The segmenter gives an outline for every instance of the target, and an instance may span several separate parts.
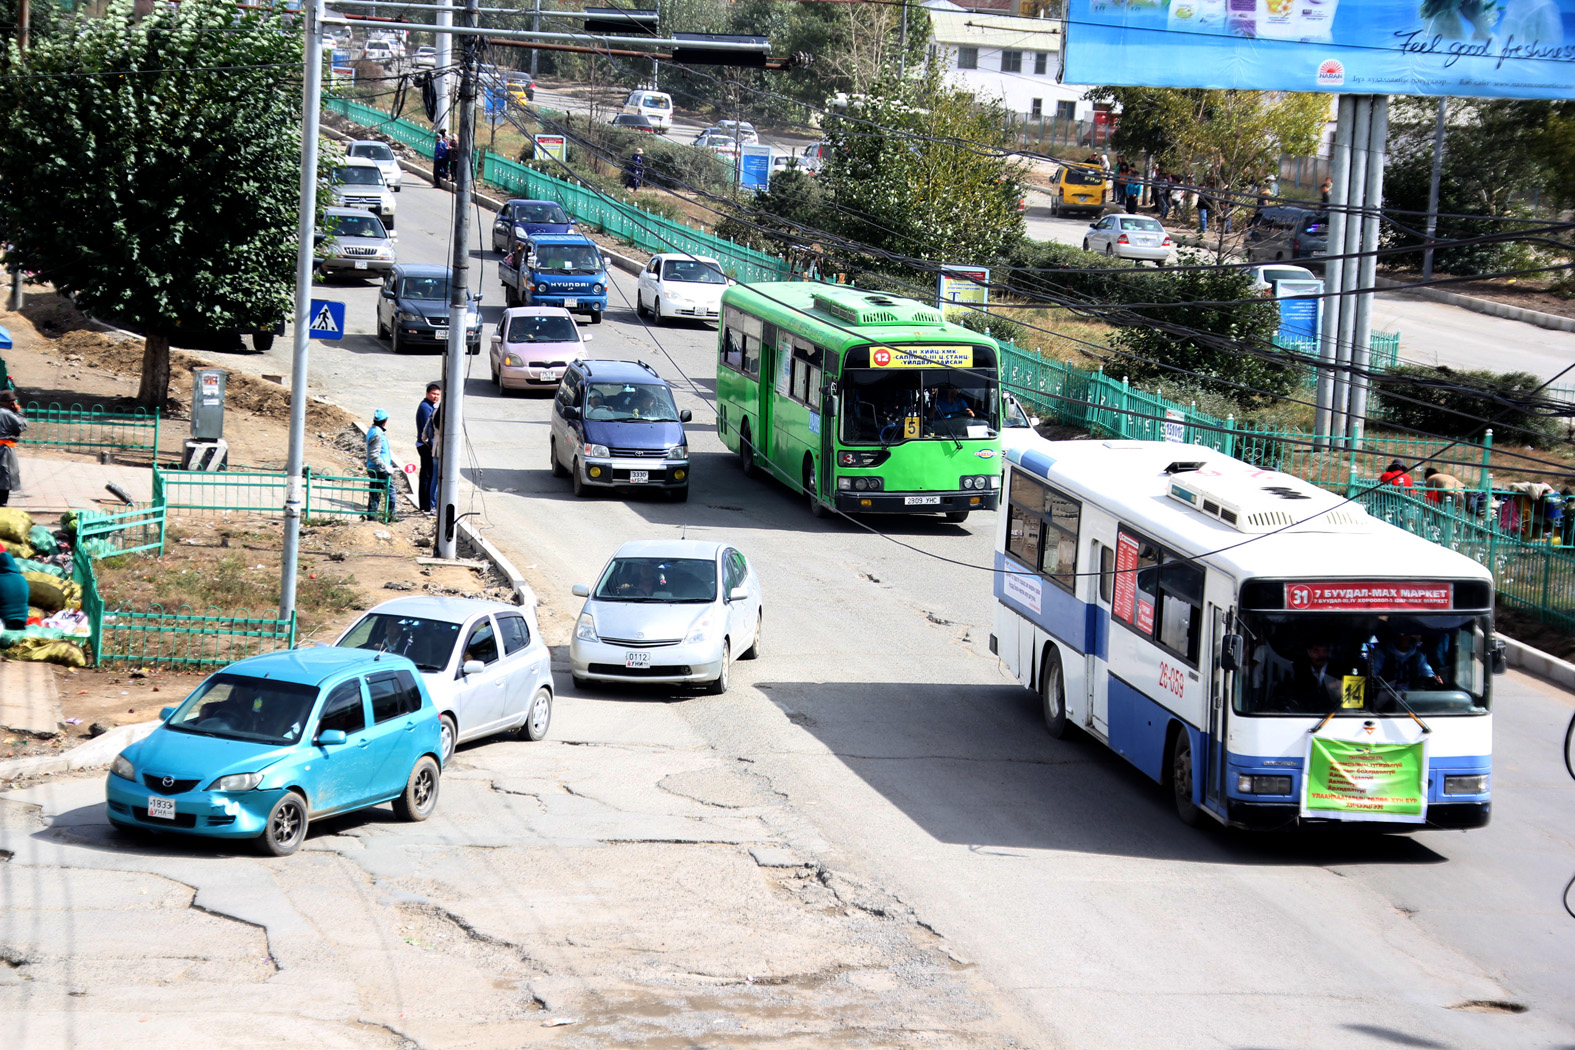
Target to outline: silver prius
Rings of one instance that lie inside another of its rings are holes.
[[[586,598],[569,649],[574,684],[582,688],[593,682],[637,682],[674,685],[702,685],[713,695],[727,692],[732,660],[759,657],[763,617],[760,583],[752,566],[741,552],[728,544],[694,541],[635,541],[622,545],[603,570],[595,586],[574,585],[573,594]]]

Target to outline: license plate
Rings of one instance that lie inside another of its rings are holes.
[[[441,339],[446,339],[448,335],[448,327],[436,327],[433,331],[434,338]]]
[[[632,669],[643,668],[648,668],[651,664],[651,653],[642,651],[627,651],[625,658],[625,666]]]
[[[579,303],[578,299],[569,298],[564,300],[564,308],[569,309],[574,309],[578,307]]]
[[[908,506],[938,506],[941,501],[941,497],[937,495],[929,496],[906,496],[903,503]]]
[[[649,479],[649,472],[646,470],[630,470],[629,483],[638,484],[648,483]]]
[[[354,260],[354,268],[358,270],[364,270],[368,268],[368,262],[365,260]]]
[[[148,801],[148,817],[172,820],[176,817],[176,807],[175,800],[169,798],[155,797],[150,797]]]

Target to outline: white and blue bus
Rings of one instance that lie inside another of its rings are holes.
[[[1503,645],[1494,639],[1492,574],[1473,560],[1370,517],[1362,508],[1290,475],[1257,468],[1205,447],[1168,442],[1052,441],[1010,451],[995,551],[995,625],[990,646],[1012,674],[1041,697],[1047,727],[1058,736],[1075,725],[1172,790],[1181,819],[1193,824],[1205,814],[1229,826],[1265,829],[1354,819],[1406,826],[1481,827],[1490,820],[1491,674],[1503,672]]]

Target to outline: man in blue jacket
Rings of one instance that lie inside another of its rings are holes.
[[[431,513],[436,505],[436,472],[434,468],[433,445],[427,434],[428,422],[440,402],[442,394],[442,384],[434,381],[427,384],[425,397],[416,408],[416,446],[419,458],[419,470],[417,488],[417,496],[420,508],[424,512]]]
[[[390,522],[397,520],[392,479],[398,469],[394,462],[386,433],[388,414],[385,410],[379,409],[374,412],[371,425],[366,431],[366,467],[370,480],[367,511],[366,517],[371,521],[381,518],[380,505],[386,492],[388,500],[388,518]]]
[[[28,617],[30,589],[27,579],[23,576],[13,557],[4,547],[0,545],[0,628],[11,630],[20,630],[26,627]]]

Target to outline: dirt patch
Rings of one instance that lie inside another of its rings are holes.
[[[1507,607],[1500,603],[1495,613],[1495,627],[1501,633],[1534,648],[1566,660],[1575,660],[1575,636],[1555,625],[1543,622],[1523,610]]]

